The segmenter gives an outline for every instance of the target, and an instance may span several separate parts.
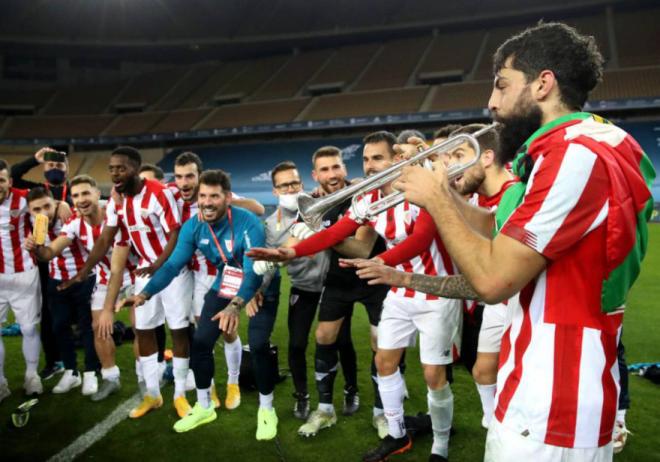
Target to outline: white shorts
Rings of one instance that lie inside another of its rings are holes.
[[[28,327],[38,324],[41,318],[41,310],[42,300],[40,284],[39,272],[37,267],[23,272],[8,274],[0,274],[0,324],[6,321],[8,310],[11,307],[17,323],[22,326]]]
[[[107,284],[101,284],[97,283],[94,288],[92,295],[91,304],[91,311],[101,311],[103,308],[107,294],[108,288]],[[118,300],[128,297],[134,294],[132,285],[128,285],[121,288],[118,296]]]
[[[549,445],[541,441],[534,440],[502,425],[497,419],[492,418],[486,440],[484,462],[505,462],[517,460],[532,460],[536,462],[552,462],[556,461],[571,462],[611,462],[613,458],[612,441],[604,446],[596,448],[567,448]]]
[[[502,337],[504,333],[507,322],[507,305],[501,303],[494,305],[485,305],[483,311],[483,317],[478,339],[478,344],[477,351],[483,353],[498,353],[500,350]]]
[[[170,329],[179,329],[186,328],[189,324],[189,317],[192,306],[192,273],[185,267],[179,275],[175,277],[169,285],[159,293],[153,296],[144,304],[135,309],[135,327],[141,330],[154,329],[166,321]],[[149,282],[150,277],[137,277],[135,284],[135,293],[139,294]]]
[[[204,303],[204,299],[206,295],[211,288],[217,277],[218,276],[204,274],[200,272],[193,272],[193,281],[194,286],[193,295],[193,311],[195,317],[200,317]]]
[[[398,296],[389,292],[383,303],[383,309],[378,327],[378,349],[393,349],[406,348],[414,344],[416,335],[419,331],[420,343],[420,359],[423,364],[432,365],[445,365],[453,362],[452,347],[460,325],[462,314],[460,301],[447,299],[428,301]]]

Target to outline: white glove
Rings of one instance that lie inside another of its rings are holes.
[[[255,274],[259,275],[263,275],[276,268],[276,263],[267,261],[260,260],[253,263],[253,270]]]
[[[291,226],[289,233],[295,238],[300,240],[304,240],[314,235],[315,231],[310,228],[304,223],[297,223]]]

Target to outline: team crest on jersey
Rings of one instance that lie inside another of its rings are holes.
[[[224,242],[225,242],[225,246],[229,252],[232,252],[233,250],[233,244],[232,240],[229,240],[225,239]]]

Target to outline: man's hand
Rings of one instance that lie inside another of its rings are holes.
[[[394,287],[409,287],[411,274],[406,272],[398,271],[393,268],[372,260],[365,260],[354,264],[357,269],[356,274],[362,279],[366,279],[369,285],[380,285],[378,284],[388,285]]]
[[[225,333],[232,334],[237,330],[239,324],[240,314],[240,310],[245,304],[244,300],[240,297],[236,296],[232,300],[225,308],[210,319],[219,321],[219,329]]]
[[[246,314],[251,318],[255,316],[258,312],[263,303],[264,298],[262,292],[257,292],[253,298],[246,306]]]
[[[26,238],[23,244],[23,248],[29,252],[35,252],[38,246],[31,232],[29,234]]]
[[[304,240],[314,235],[316,232],[304,223],[296,223],[292,225],[289,231],[290,235],[295,238],[300,240]]]
[[[148,299],[148,295],[143,292],[132,296],[119,300],[115,306],[115,312],[121,311],[120,310],[125,307],[129,307],[136,308],[144,304]]]
[[[49,147],[43,147],[37,151],[34,156],[36,160],[40,163],[44,163],[44,157],[46,152],[56,152],[56,150]]]
[[[403,168],[401,176],[393,183],[393,187],[399,191],[403,192],[406,200],[419,206],[428,209],[430,204],[435,201],[444,193],[449,194],[449,186],[446,168],[442,161],[438,160],[433,163],[433,171],[419,166],[410,166]]]
[[[61,284],[57,286],[57,291],[63,291],[75,284],[83,282],[89,277],[89,273],[87,272],[80,271],[72,278],[67,281],[62,282]]]
[[[102,311],[98,320],[98,338],[105,340],[110,338],[112,336],[114,328],[113,329],[114,317],[112,311],[107,311]]]
[[[59,219],[60,219],[62,223],[66,223],[73,214],[73,212],[71,208],[67,202],[63,201],[58,201],[58,211],[57,215]]]
[[[256,261],[263,260],[273,262],[285,262],[296,258],[295,251],[291,248],[282,247],[276,248],[265,248],[255,247],[246,252],[247,256]]]
[[[139,268],[134,271],[134,274],[138,277],[151,277],[159,268],[159,266],[155,264],[145,267]]]
[[[369,263],[373,263],[381,265],[385,265],[382,259],[378,257],[373,257],[372,259],[358,258],[350,258],[352,259],[344,258],[339,258],[339,266],[343,268],[361,268],[363,264]]]

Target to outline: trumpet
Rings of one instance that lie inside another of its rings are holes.
[[[445,141],[422,151],[411,157],[367,178],[360,182],[342,189],[324,197],[316,198],[304,193],[298,196],[298,207],[300,216],[309,227],[316,230],[320,229],[323,217],[329,210],[351,198],[357,221],[367,221],[371,220],[381,213],[401,203],[405,200],[403,192],[396,192],[369,204],[365,207],[361,207],[360,199],[367,194],[396,180],[401,174],[404,167],[421,163],[427,168],[432,168],[429,157],[442,152],[452,151],[465,143],[469,144],[475,153],[475,157],[470,161],[460,165],[455,165],[449,168],[447,174],[450,180],[459,176],[479,161],[481,154],[478,138],[489,131],[496,129],[498,123],[493,123],[472,134],[461,134],[451,137]]]

